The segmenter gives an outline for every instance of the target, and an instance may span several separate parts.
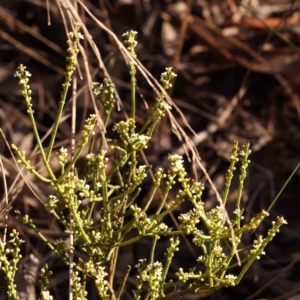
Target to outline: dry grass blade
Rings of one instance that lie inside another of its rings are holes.
[[[66,55],[65,51],[59,46],[51,41],[41,34],[34,28],[32,28],[25,24],[25,23],[18,20],[4,9],[0,9],[0,18],[2,18],[11,26],[15,26],[21,31],[27,32],[28,33],[43,43],[56,52],[64,56]]]
[[[43,57],[33,50],[29,48],[25,45],[21,43],[10,35],[5,32],[4,30],[0,29],[0,36],[5,40],[16,47],[18,49],[26,54],[31,57],[43,64],[49,68],[55,71],[60,74],[64,74],[65,72],[63,69],[53,64],[47,59]]]
[[[6,172],[4,168],[1,156],[0,157],[0,165],[3,179],[4,195],[4,199],[1,200],[0,205],[0,223],[2,223],[3,222],[4,224],[4,229],[3,240],[4,244],[6,242],[7,232],[7,224],[9,207],[8,198],[8,191],[7,187],[6,176],[5,174]],[[3,218],[5,218],[5,222],[4,223],[3,220]],[[0,270],[1,268],[1,261],[0,263]]]

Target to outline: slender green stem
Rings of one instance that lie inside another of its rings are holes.
[[[242,150],[240,153],[241,157],[241,164],[239,180],[238,194],[236,202],[236,209],[239,210],[240,210],[240,204],[243,190],[244,186],[244,182],[247,174],[247,168],[250,161],[248,161],[248,157],[251,151],[249,149],[249,143],[247,143],[243,145]],[[241,218],[240,219],[240,214],[237,214],[237,220],[236,218],[237,224],[237,228],[240,228]]]
[[[72,213],[76,223],[76,227],[79,229],[80,235],[81,236],[82,236],[87,244],[91,244],[91,242],[88,236],[82,226],[82,221],[79,217],[77,211],[76,212],[72,204],[70,204],[70,209]]]
[[[235,139],[234,143],[230,158],[229,157],[230,165],[227,172],[225,180],[225,188],[222,201],[224,205],[226,204],[230,188],[232,179],[234,174],[235,166],[235,165],[238,160],[237,155],[238,157],[238,143]]]
[[[162,220],[163,217],[167,215],[174,209],[178,206],[180,202],[183,202],[180,200],[178,200],[174,202],[173,201],[172,205],[171,205],[165,210],[160,214],[154,217],[153,217],[152,221],[156,221]],[[157,227],[157,223],[159,222],[155,223],[153,222],[155,224],[149,229],[150,231],[154,228]]]
[[[111,258],[109,264],[109,282],[110,286],[113,286],[115,276],[115,272],[117,264],[118,255],[119,251],[119,247],[116,247],[113,252],[111,256]]]
[[[165,189],[164,193],[162,197],[162,201],[161,199],[160,204],[155,213],[154,218],[156,219],[160,214],[160,213],[164,206],[168,195],[172,187],[172,183],[174,178],[176,177],[174,176],[173,176],[169,179],[169,183],[167,183],[167,185]]]
[[[16,151],[17,155],[18,155],[21,162],[27,169],[39,179],[44,182],[47,183],[51,183],[54,179],[55,181],[55,175],[54,178],[50,179],[46,178],[40,174],[31,166],[29,161],[27,161],[18,148],[14,145],[11,145],[12,149]],[[49,166],[49,169],[51,172],[53,174],[51,168]]]
[[[190,284],[186,289],[177,291],[161,297],[160,297],[155,300],[168,300],[182,298],[183,300],[182,296],[195,293],[196,291],[196,294],[203,295],[210,293],[211,293],[211,288],[209,287],[204,287],[200,289],[197,285],[194,285]]]
[[[31,97],[30,98],[31,92],[30,87],[31,86],[27,85],[30,76],[29,72],[25,71],[26,67],[24,67],[21,63],[15,75],[16,76],[20,79],[19,84],[21,86],[22,90],[22,94],[24,98],[26,106],[27,106],[27,112],[29,116],[33,131],[43,160],[43,162],[51,179],[54,180],[56,179],[48,162],[43,147],[37,128],[36,123],[34,117],[34,112],[32,108]]]
[[[157,116],[151,125],[152,126],[149,126],[147,130],[147,134],[148,136],[152,136],[153,134],[153,132],[158,122],[160,121],[161,117]]]
[[[149,262],[151,265],[154,261],[154,258],[155,250],[158,238],[158,237],[159,236],[155,235],[152,240],[152,243],[150,253],[150,257]]]
[[[65,103],[66,98],[68,90],[71,80],[72,74],[66,73],[66,79],[64,87],[62,93],[62,97],[60,102],[59,103],[58,111],[56,116],[53,128],[50,139],[50,141],[47,152],[46,157],[46,161],[49,162],[52,151],[56,136],[58,128],[62,114]]]
[[[144,235],[138,235],[133,238],[128,240],[127,240],[123,242],[118,243],[114,246],[118,247],[121,247],[129,245],[135,242],[136,242],[144,237]]]
[[[273,201],[272,202],[267,210],[267,212],[269,212],[277,200],[280,196],[287,185],[296,172],[300,166],[300,161],[293,171],[289,177],[280,190]]]
[[[93,203],[89,204],[89,208],[87,216],[87,220],[91,220],[92,214],[94,212],[95,202],[91,202]]]
[[[174,250],[174,247],[172,251],[168,251],[167,249],[166,258],[166,262],[165,262],[162,274],[162,282],[165,282],[169,268],[171,264],[173,256],[174,256],[174,252],[177,251],[176,247]],[[166,287],[162,284],[161,283],[160,290],[159,294],[162,295],[164,294],[164,287]],[[179,244],[179,241],[178,236],[175,241],[172,242],[175,243],[175,247]],[[172,243],[171,241],[171,245],[172,247]]]
[[[113,203],[113,202],[125,197],[125,196],[129,195],[135,190],[137,186],[133,186],[133,187],[122,193],[116,196],[109,199],[109,203]]]
[[[131,195],[131,197],[130,201],[127,202],[126,207],[127,208],[131,206],[133,202],[135,202],[136,199],[140,193],[142,189],[141,188],[137,188],[135,192]],[[124,212],[125,215],[126,211],[126,209]]]
[[[142,128],[140,129],[139,133],[140,135],[143,134],[148,127],[158,107],[160,102],[161,101],[157,100],[153,108],[151,113],[147,119],[144,123]]]
[[[63,86],[63,89],[61,93],[61,99],[59,103],[58,110],[51,135],[49,144],[46,156],[46,161],[49,162],[57,133],[58,127],[59,126],[64,107],[65,104],[68,91],[71,84],[73,72],[74,72],[76,64],[76,58],[78,51],[78,45],[77,45],[79,40],[78,33],[76,32],[74,33],[70,33],[70,36],[68,42],[69,46],[68,51],[70,55],[67,59],[68,63],[66,68],[67,70],[65,74],[65,81],[62,86]]]
[[[101,178],[102,184],[102,197],[104,212],[106,219],[106,226],[109,239],[112,239],[113,233],[113,231],[111,221],[111,213],[109,205],[109,201],[107,193],[107,182],[106,178],[105,169],[102,169],[102,174]]]
[[[130,272],[131,270],[131,266],[128,266],[124,275],[121,281],[121,283],[116,293],[116,299],[119,300],[120,300],[120,298],[124,289],[126,283]]]
[[[152,190],[150,195],[149,196],[149,197],[145,206],[143,209],[143,212],[146,212],[153,200],[154,196],[156,192],[159,187],[159,185],[155,185]]]
[[[115,164],[113,168],[107,176],[107,178],[106,176],[108,182],[110,181],[115,172],[121,168],[126,162],[129,158],[129,155],[125,154],[124,154],[122,158],[119,158],[117,162],[115,162]]]
[[[81,144],[78,149],[73,158],[66,168],[62,175],[57,179],[57,183],[60,183],[65,177],[71,169],[79,157],[85,145],[86,144]]]

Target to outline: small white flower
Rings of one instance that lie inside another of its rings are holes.
[[[80,32],[76,33],[78,34],[78,38],[83,40],[84,38],[83,34]]]
[[[227,274],[229,275],[225,275],[226,280],[227,279],[232,279],[234,280],[238,277],[231,274]]]
[[[172,106],[166,103],[165,102],[165,107],[169,110],[173,109],[172,108]]]
[[[67,153],[67,149],[62,146],[60,149],[60,152]]]

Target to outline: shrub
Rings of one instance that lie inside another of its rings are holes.
[[[273,238],[285,220],[281,216],[274,221],[266,237],[260,236],[252,244],[245,247],[240,246],[243,235],[255,229],[269,213],[264,211],[252,218],[248,224],[243,224],[244,211],[241,207],[241,197],[250,153],[249,144],[245,144],[239,151],[237,140],[234,143],[232,153],[229,159],[230,164],[226,177],[222,203],[209,211],[205,211],[202,196],[204,185],[188,177],[181,155],[169,155],[170,167],[167,171],[160,168],[154,173],[152,187],[145,205],[139,208],[136,200],[141,192],[141,185],[150,172],[151,167],[139,163],[139,155],[147,146],[157,124],[171,107],[164,101],[165,93],[171,86],[171,80],[176,76],[169,67],[161,76],[162,89],[148,117],[140,129],[135,122],[135,100],[136,68],[134,63],[136,42],[135,37],[136,33],[132,31],[125,34],[125,43],[133,58],[130,64],[132,107],[131,116],[116,123],[111,115],[115,104],[115,87],[106,77],[101,83],[93,83],[93,90],[95,97],[103,107],[102,119],[92,114],[86,121],[74,154],[70,155],[69,150],[63,147],[56,153],[60,166],[60,174],[55,174],[51,166],[53,158],[55,139],[62,116],[68,91],[76,65],[76,57],[79,51],[78,46],[81,38],[80,26],[76,24],[75,31],[69,34],[66,73],[58,109],[48,147],[44,148],[36,126],[31,100],[31,92],[29,82],[30,74],[22,64],[15,74],[19,81],[39,150],[39,154],[47,172],[47,176],[43,176],[26,158],[25,154],[17,146],[12,145],[20,163],[39,179],[52,187],[54,193],[49,196],[46,206],[50,214],[54,216],[71,238],[71,244],[69,249],[63,239],[52,243],[46,238],[28,216],[16,211],[17,216],[25,224],[33,228],[41,240],[70,267],[70,291],[75,299],[87,299],[86,280],[93,280],[101,299],[121,299],[129,275],[133,266],[128,267],[119,286],[115,284],[116,269],[120,248],[137,242],[142,239],[147,238],[152,240],[150,256],[136,262],[136,279],[132,299],[170,299],[187,294],[204,294],[226,287],[237,285],[254,260],[264,253],[264,248]],[[5,243],[0,242],[0,253],[2,268],[6,275],[9,299],[17,299],[16,288],[14,278],[19,258],[19,248],[22,241],[15,230],[11,234],[11,248],[6,247]],[[173,258],[180,249],[180,235],[189,237],[202,255],[195,261],[193,270],[185,270],[183,265],[174,275],[170,270]],[[233,218],[229,219],[225,209],[227,199],[236,164],[240,158],[241,163],[238,194]],[[165,218],[183,202],[190,202],[192,209],[178,216],[179,228],[173,228],[164,223]],[[53,299],[47,289],[48,277],[51,273],[46,264],[41,271],[41,290],[40,299]],[[169,245],[165,250],[165,257],[163,261],[156,261],[155,256],[158,240],[162,237],[169,238]],[[79,176],[76,171],[76,164],[84,149],[90,143],[83,173]],[[161,191],[161,199],[154,214],[149,215],[149,208],[155,196]],[[111,118],[114,123],[113,129],[118,138],[111,139],[106,129]],[[85,253],[86,259],[74,259],[74,247]],[[93,130],[97,123],[102,126],[102,134],[95,136]],[[111,168],[106,168],[109,158],[107,152],[108,148],[115,153],[110,160]],[[169,196],[172,190],[177,191],[174,199],[170,201]],[[240,269],[236,276],[231,272],[236,266]],[[239,255],[242,251],[247,254],[240,260]]]

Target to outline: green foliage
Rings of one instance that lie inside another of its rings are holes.
[[[14,282],[14,278],[16,274],[17,269],[17,265],[21,256],[19,253],[20,251],[20,247],[21,245],[24,241],[19,238],[19,234],[14,228],[12,232],[10,235],[11,239],[9,242],[11,244],[12,248],[10,249],[5,247],[5,243],[0,240],[0,262],[3,270],[6,276],[5,277],[7,284],[7,291],[8,299],[17,299],[16,286]],[[10,260],[9,261],[8,256],[12,256]]]
[[[255,229],[269,213],[263,211],[252,219],[248,224],[243,224],[243,211],[240,207],[242,191],[250,156],[249,144],[245,144],[240,151],[236,141],[229,159],[230,165],[226,178],[222,202],[225,207],[236,163],[241,159],[238,195],[236,201],[235,217],[228,222],[226,218],[224,207],[218,206],[209,211],[205,211],[202,196],[204,185],[188,177],[180,155],[169,155],[170,167],[167,171],[160,168],[154,174],[153,185],[144,207],[139,207],[135,201],[141,192],[141,185],[151,168],[139,163],[138,156],[147,146],[157,124],[170,108],[164,100],[166,90],[171,87],[171,80],[176,76],[169,67],[160,77],[163,88],[142,128],[138,129],[135,119],[135,45],[135,31],[124,34],[125,42],[132,57],[130,67],[132,94],[132,116],[115,124],[113,128],[118,137],[111,140],[105,131],[101,136],[94,136],[93,128],[97,123],[97,115],[92,115],[87,119],[74,155],[70,158],[68,150],[63,147],[56,153],[61,169],[57,176],[50,167],[57,130],[61,119],[66,97],[76,65],[76,57],[81,36],[78,24],[75,32],[69,35],[69,45],[65,81],[62,86],[61,98],[49,145],[45,151],[35,125],[34,113],[31,102],[29,80],[30,75],[21,64],[15,75],[18,77],[42,160],[48,173],[47,177],[42,176],[26,159],[26,155],[14,145],[12,146],[20,162],[39,179],[52,186],[53,194],[49,196],[47,206],[49,213],[55,217],[73,237],[75,247],[86,253],[87,259],[74,262],[73,285],[74,299],[86,299],[85,282],[87,277],[93,279],[101,299],[121,299],[131,267],[126,270],[120,287],[116,290],[114,284],[116,267],[120,248],[134,243],[146,237],[151,238],[152,242],[150,257],[140,260],[135,266],[137,273],[133,299],[170,299],[187,294],[205,294],[221,288],[238,284],[250,265],[263,254],[265,246],[270,242],[285,220],[281,216],[274,222],[266,237],[261,236],[245,249],[240,246],[243,234]],[[189,237],[202,254],[196,261],[193,270],[186,270],[179,268],[176,274],[171,274],[170,268],[173,258],[180,249],[180,235]],[[0,243],[2,267],[9,285],[9,299],[17,299],[13,279],[19,257],[18,246],[21,242],[15,230],[12,234],[13,259],[8,261],[6,257],[7,251],[4,244]],[[103,122],[105,129],[115,104],[114,86],[106,77],[102,83],[94,83],[93,90],[96,98],[103,107]],[[36,231],[37,235],[68,265],[70,252],[63,240],[52,243],[42,234],[29,217],[16,212],[20,220]],[[181,228],[175,229],[164,223],[166,216],[182,203],[188,201],[193,208],[177,217]],[[100,139],[99,148],[94,147],[92,142],[85,158],[85,171],[80,177],[73,170],[84,148],[92,139]],[[169,245],[165,250],[165,258],[162,262],[154,260],[158,239],[164,236],[169,238]],[[41,271],[41,295],[39,299],[52,299],[47,289],[49,271],[46,265]],[[240,270],[237,276],[231,275],[231,269],[238,266],[236,258],[240,251],[248,251],[247,256],[240,261]],[[150,216],[148,210],[155,196],[160,190],[162,196],[154,214]],[[106,141],[114,153],[109,170]],[[174,200],[169,199],[170,190],[180,187]],[[97,222],[93,217],[97,206],[98,217]],[[87,198],[88,204],[82,205]],[[70,229],[70,220],[74,223]]]

